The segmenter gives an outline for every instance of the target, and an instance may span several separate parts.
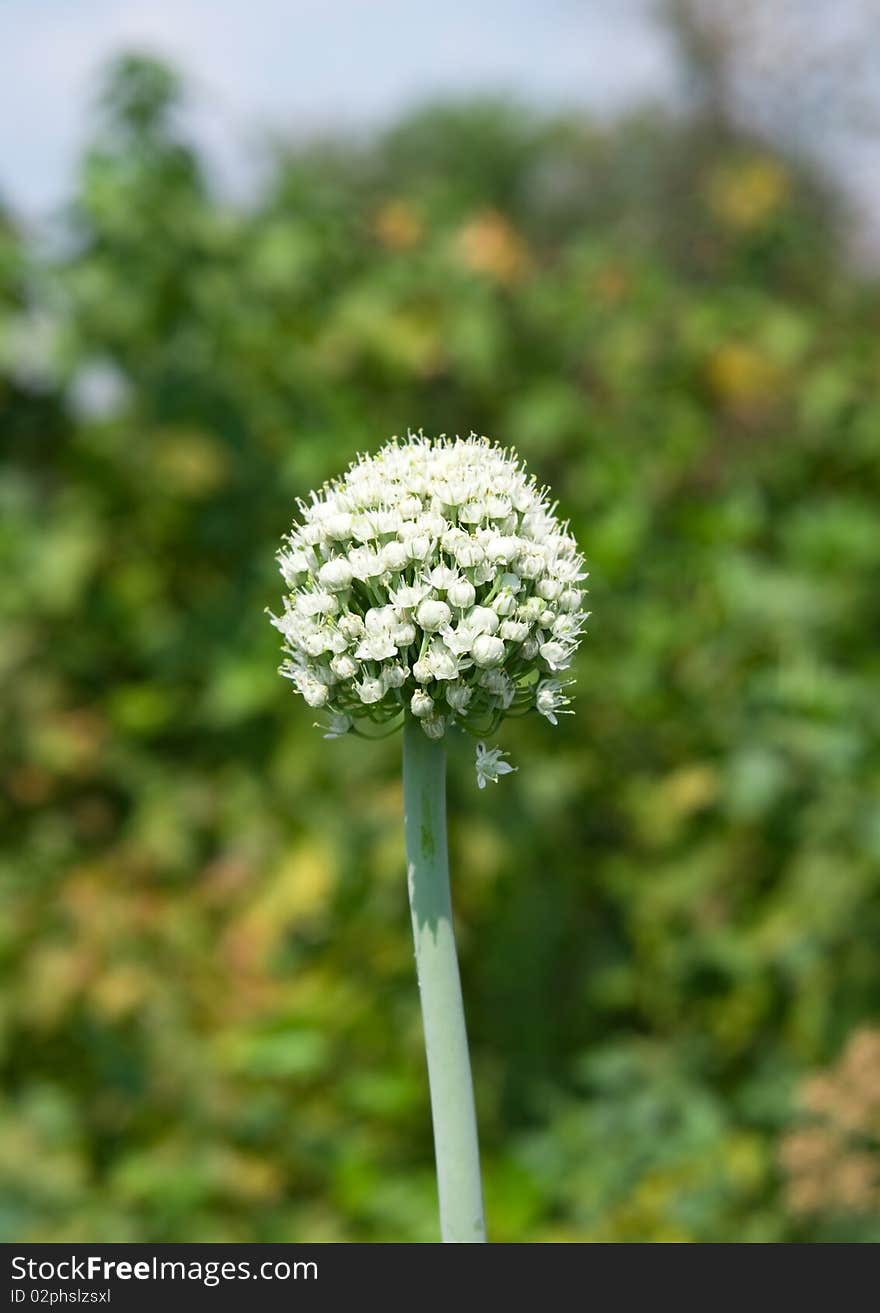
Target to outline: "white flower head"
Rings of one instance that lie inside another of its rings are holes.
[[[298,503],[298,516],[277,559],[288,590],[282,615],[271,619],[282,635],[287,660],[281,670],[305,700],[325,713],[332,737],[367,724],[378,727],[413,714],[429,738],[443,738],[453,723],[480,737],[493,733],[505,715],[536,710],[554,725],[570,701],[556,676],[571,665],[588,612],[583,611],[584,560],[566,524],[558,520],[546,490],[539,487],[515,453],[481,437],[428,439],[421,434],[392,440],[372,456],[360,456],[344,474]],[[476,755],[479,786],[511,771],[500,751],[480,744]]]

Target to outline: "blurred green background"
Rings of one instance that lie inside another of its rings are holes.
[[[450,762],[451,845],[464,981],[478,1093],[491,1235],[496,1241],[880,1241],[880,746],[880,413],[877,279],[845,258],[846,217],[834,195],[801,162],[738,130],[708,98],[680,117],[635,114],[611,127],[489,101],[423,110],[369,143],[330,139],[279,150],[267,185],[245,205],[215,195],[174,114],[181,89],[168,68],[131,56],[111,68],[62,239],[34,241],[7,221],[0,235],[0,410],[2,414],[2,781],[0,1225],[7,1240],[128,1241],[435,1240],[437,1232],[430,1125],[403,870],[399,743],[325,742],[277,672],[279,644],[263,613],[282,593],[273,557],[298,496],[406,426],[486,434],[514,444],[557,495],[588,555],[595,618],[577,664],[577,717],[501,730],[519,773],[480,795],[464,748]]]

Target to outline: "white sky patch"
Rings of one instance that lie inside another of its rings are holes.
[[[503,92],[550,109],[578,105],[605,116],[641,102],[682,103],[675,44],[658,16],[665,0],[446,0],[442,6],[425,0],[0,0],[0,47],[4,56],[0,93],[0,201],[27,219],[48,213],[71,194],[78,154],[89,137],[95,93],[106,62],[123,51],[144,50],[167,59],[183,73],[189,97],[187,125],[223,187],[241,197],[252,190],[269,137],[302,137],[317,130],[368,129],[430,99]],[[824,163],[850,193],[868,245],[880,251],[880,48],[874,40],[878,0],[773,0],[705,0],[706,5],[739,12],[744,32],[753,24],[752,45],[735,88],[740,115],[782,137],[794,137]],[[853,130],[836,122],[854,108],[869,124]]]
[[[233,184],[262,130],[300,135],[318,128],[368,126],[386,121],[407,107],[432,98],[500,91],[550,107],[580,103],[607,114],[645,97],[668,98],[675,93],[675,65],[667,38],[650,18],[650,0],[492,0],[448,0],[441,6],[409,0],[98,0],[3,0],[2,39],[6,60],[0,91],[0,195],[18,211],[35,214],[61,202],[70,191],[77,153],[88,136],[91,109],[100,69],[122,50],[144,49],[169,59],[184,72],[190,92],[194,134]]]

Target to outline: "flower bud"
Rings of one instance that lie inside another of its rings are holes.
[[[327,649],[326,636],[323,630],[318,629],[310,633],[304,635],[300,641],[303,649],[308,655],[315,657],[319,657],[323,655]]]
[[[468,614],[467,621],[470,628],[476,633],[484,633],[493,634],[497,632],[500,623],[498,615],[490,608],[475,605]]]
[[[410,540],[408,545],[410,557],[414,560],[421,561],[426,560],[430,553],[431,549],[431,539],[425,535],[417,535]]]
[[[432,587],[440,591],[447,591],[456,581],[459,577],[457,573],[448,567],[442,565],[434,568],[428,576],[428,580]]]
[[[410,703],[410,710],[414,716],[421,719],[430,716],[434,710],[434,700],[422,689],[418,689],[413,693]]]
[[[452,613],[450,607],[443,601],[427,599],[419,605],[416,614],[416,618],[421,628],[427,632],[435,632],[451,621]]]
[[[409,559],[409,554],[403,543],[399,541],[391,541],[384,546],[379,553],[379,557],[384,570],[392,572],[399,572],[405,567]]]
[[[537,596],[544,600],[549,601],[555,600],[560,596],[563,586],[559,580],[547,577],[538,581],[535,589]]]
[[[472,583],[466,579],[460,579],[447,589],[447,599],[453,606],[463,609],[472,606],[475,600],[476,591]]]
[[[337,598],[327,591],[316,591],[311,593],[298,594],[296,601],[296,609],[299,614],[308,617],[325,614],[332,615],[337,613],[339,609],[339,602]]]
[[[390,606],[375,607],[368,609],[364,617],[366,633],[376,635],[386,633],[396,621],[395,609]]]
[[[450,651],[444,644],[434,643],[430,648],[427,659],[434,678],[438,680],[452,680],[456,678],[459,672],[458,664]]]
[[[361,637],[365,631],[365,626],[362,617],[351,612],[347,612],[341,616],[338,622],[338,629],[349,642],[355,641]]]
[[[330,663],[331,669],[340,679],[349,679],[355,676],[358,670],[358,665],[349,655],[340,655],[333,658]]]
[[[398,664],[384,665],[381,676],[385,690],[398,688],[403,686],[409,673],[408,667]]]
[[[372,704],[378,702],[383,698],[385,691],[381,680],[377,678],[368,678],[363,680],[356,687],[361,702],[365,704]]]
[[[466,538],[453,549],[456,560],[462,568],[472,568],[482,564],[485,555],[481,546],[470,538]]]
[[[492,608],[498,616],[506,617],[510,615],[516,610],[517,604],[516,600],[512,594],[507,590],[503,590],[494,600],[492,604]]]
[[[494,519],[506,519],[510,513],[511,509],[511,503],[509,498],[495,495],[487,498],[486,506],[487,514]]]
[[[327,704],[329,696],[329,690],[326,685],[305,674],[297,686],[299,691],[308,705],[313,708],[320,708]]]
[[[325,642],[326,650],[338,655],[346,651],[348,643],[344,635],[340,632],[338,627],[326,631]]]
[[[412,671],[414,679],[420,684],[428,684],[433,678],[433,673],[429,662],[425,659],[419,659],[413,664]]]
[[[516,558],[520,550],[518,538],[504,536],[490,539],[486,549],[487,555],[490,561],[504,563],[510,563]]]
[[[452,709],[462,716],[465,712],[473,696],[473,689],[466,684],[456,683],[448,685],[445,692],[446,700]]]
[[[351,568],[347,560],[343,557],[337,557],[325,563],[318,572],[318,582],[331,591],[342,591],[349,587],[353,578]]]
[[[404,622],[392,627],[391,634],[391,638],[397,647],[407,647],[416,640],[416,629],[414,625],[408,622]]]
[[[499,638],[489,633],[482,633],[475,638],[472,648],[473,661],[479,666],[486,667],[498,665],[503,661],[505,652],[504,642]]]
[[[544,568],[544,561],[542,557],[534,553],[526,552],[520,559],[518,563],[518,568],[522,577],[526,579],[535,579],[540,575]]]
[[[309,559],[305,552],[299,551],[288,553],[281,553],[278,558],[280,570],[285,582],[291,588],[295,587],[309,573]]]

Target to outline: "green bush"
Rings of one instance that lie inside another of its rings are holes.
[[[799,1121],[797,1086],[878,1012],[880,492],[880,407],[876,392],[878,290],[841,257],[835,204],[797,162],[720,126],[636,118],[609,130],[489,103],[424,111],[367,147],[327,141],[279,153],[259,194],[239,208],[217,196],[178,125],[176,79],[153,63],[130,58],[111,70],[95,143],[85,156],[61,243],[31,243],[7,224],[0,234],[0,395],[5,437],[2,473],[2,895],[2,1225],[15,1240],[432,1240],[436,1233],[432,1154],[403,868],[398,743],[325,742],[276,670],[279,645],[262,612],[281,595],[273,557],[296,497],[396,431],[479,431],[514,444],[558,494],[589,557],[595,619],[579,658],[576,718],[504,728],[519,774],[478,795],[469,755],[453,759],[450,784],[454,881],[482,1130],[491,1235],[495,1240],[880,1240],[866,1204],[819,1197],[800,1210],[785,1192],[778,1145]]]

